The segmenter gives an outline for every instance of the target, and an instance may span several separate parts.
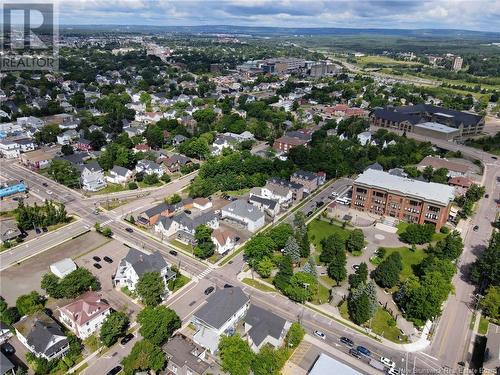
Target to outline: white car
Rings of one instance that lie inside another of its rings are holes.
[[[388,375],[402,375],[403,373],[402,371],[396,368],[390,368],[387,372]]]
[[[323,340],[327,339],[326,338],[326,337],[325,333],[321,332],[322,331],[315,330],[314,333],[315,335]]]
[[[380,362],[384,364],[386,366],[392,369],[396,366],[395,362],[388,358],[384,357],[380,357]]]
[[[54,194],[53,193],[51,190],[47,190],[47,194],[50,195]]]

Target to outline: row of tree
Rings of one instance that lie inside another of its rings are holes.
[[[26,205],[21,199],[15,211],[15,215],[18,227],[22,230],[34,229],[34,228],[51,226],[56,224],[68,222],[69,219],[66,212],[64,204],[46,200],[42,206],[40,206],[35,202],[32,206]]]

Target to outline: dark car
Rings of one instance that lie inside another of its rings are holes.
[[[362,355],[355,349],[350,349],[349,352],[349,354],[356,358],[360,359],[361,357],[362,359]]]
[[[479,228],[478,224],[477,226],[476,224],[473,228],[473,231],[477,231]]]
[[[177,256],[178,254],[178,252],[174,250],[170,250],[169,253],[170,254],[174,256]]]
[[[313,214],[313,211],[309,211],[306,216],[309,217]]]
[[[122,369],[122,366],[118,365],[119,366],[116,366],[110,370],[108,371],[106,375],[115,375],[119,373]]]
[[[97,256],[93,256],[92,259],[97,262],[100,262],[101,260],[101,258]]]
[[[498,157],[495,156],[491,156],[492,159],[498,160]]]
[[[41,232],[41,229],[39,228],[35,228],[35,232],[38,234],[42,233]]]
[[[371,351],[366,348],[362,346],[357,346],[356,350],[361,354],[367,357],[370,357],[371,355]]]
[[[133,229],[128,227],[124,229],[126,230],[125,231],[129,232],[130,233],[134,232],[133,231]]]
[[[109,256],[105,256],[104,255],[103,260],[108,263],[113,263],[113,262],[112,258],[108,257]]]
[[[225,283],[227,284],[224,284],[224,288],[231,288],[234,286],[230,284]]]
[[[206,290],[205,288],[204,294],[207,295],[211,294],[214,290],[215,288],[212,286],[208,287]]]
[[[12,355],[16,352],[14,347],[9,343],[7,342],[8,343],[4,343],[0,348],[1,352],[7,356]]]
[[[94,263],[93,265],[96,269],[100,269],[103,267],[98,263]]]
[[[488,199],[489,198],[489,194],[485,194],[484,197],[484,198]]]
[[[350,339],[346,337],[341,337],[340,340],[340,342],[350,347],[353,347],[354,346],[354,342]]]
[[[48,228],[46,227],[42,227],[42,231],[45,233],[48,232]]]
[[[185,211],[184,209],[184,213],[189,214],[187,215],[191,214],[191,210],[186,209]]]
[[[129,333],[123,337],[120,341],[121,345],[125,345],[129,342],[134,338],[134,335],[131,333]]]
[[[42,186],[47,187],[48,187],[48,184],[44,182],[43,181]]]
[[[320,201],[316,202],[316,207],[320,207],[325,204],[324,203],[323,201]]]

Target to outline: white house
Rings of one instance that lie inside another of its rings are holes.
[[[165,284],[165,289],[168,295],[168,282],[176,277],[176,273],[172,271],[162,255],[157,251],[150,254],[145,253],[136,249],[131,248],[125,257],[121,260],[113,280],[115,286],[120,287],[127,287],[130,291],[134,291],[139,278],[145,273],[150,272],[159,272]]]
[[[212,201],[206,198],[195,198],[193,201],[193,207],[198,209],[202,211],[206,210],[212,207],[213,206]]]
[[[91,291],[85,293],[70,303],[60,308],[59,313],[59,320],[78,337],[83,340],[99,330],[104,321],[111,311],[109,304],[104,299],[103,301],[101,294]]]
[[[82,170],[81,177],[82,188],[85,190],[94,192],[102,189],[107,186],[105,179],[104,172],[100,166],[95,162],[84,165],[86,167]]]
[[[366,145],[370,143],[372,136],[371,132],[367,131],[365,132],[363,132],[357,135],[357,138],[361,145],[365,146]]]
[[[231,250],[235,247],[236,243],[236,234],[229,230],[214,229],[211,235],[212,242],[215,244],[217,252],[220,254],[223,254]]]
[[[21,153],[32,151],[36,149],[36,145],[34,141],[30,138],[23,138],[13,141],[19,145],[20,151]]]
[[[254,206],[250,204],[243,200],[236,200],[227,205],[221,209],[221,214],[223,219],[226,219],[231,222],[234,222],[239,225],[243,225],[245,228],[251,232],[254,232],[264,226],[265,222],[265,217],[264,213]]]
[[[161,166],[158,164],[154,162],[149,160],[143,159],[144,160],[139,160],[135,168],[136,172],[140,173],[144,173],[148,175],[156,174],[159,177],[163,176],[164,172]]]
[[[273,218],[278,214],[280,210],[280,206],[278,201],[260,196],[252,194],[248,197],[248,202],[258,208],[262,211],[266,213],[272,218]]]
[[[250,301],[247,295],[238,287],[219,289],[209,297],[206,303],[194,313],[191,320],[196,328],[196,332],[193,338],[194,342],[204,347],[214,354],[217,350],[220,336],[234,332],[237,323],[243,319],[250,305]]]
[[[65,145],[70,144],[79,139],[80,137],[79,133],[76,130],[72,129],[68,130],[61,134],[57,136],[57,143],[61,145]]]
[[[0,140],[0,153],[3,157],[7,159],[11,159],[19,157],[20,153],[20,146],[15,142],[3,139],[4,140]]]
[[[244,328],[245,336],[251,348],[254,352],[258,352],[263,346],[268,345],[278,348],[282,346],[286,335],[291,325],[291,323],[269,311],[254,305],[250,305],[244,320]]]
[[[217,216],[212,212],[207,212],[195,217],[189,217],[184,213],[171,217],[167,217],[161,216],[155,226],[155,231],[166,237],[169,237],[178,234],[178,239],[182,242],[190,242],[194,243],[194,236],[196,229],[199,225],[206,225],[212,229],[216,229],[219,228],[219,221]]]
[[[14,326],[17,338],[28,350],[37,356],[49,360],[60,358],[65,355],[69,348],[69,342],[59,326],[54,320],[43,312],[37,312],[29,316],[25,316],[18,322]]]
[[[126,168],[119,166],[114,166],[109,172],[108,176],[106,176],[106,178],[107,182],[117,184],[124,184],[130,181],[133,175],[132,171]]]
[[[69,274],[77,269],[77,267],[75,263],[69,258],[65,258],[55,263],[50,265],[50,271],[55,275],[60,278],[62,278]]]
[[[274,184],[270,183],[266,183],[265,187],[253,189],[252,188],[251,195],[257,195],[269,199],[277,201],[282,207],[286,207],[290,206],[293,202],[293,193],[292,189],[282,185]]]

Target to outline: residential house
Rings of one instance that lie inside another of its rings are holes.
[[[18,322],[14,326],[17,338],[28,350],[37,356],[49,360],[60,358],[66,354],[69,349],[69,343],[67,338],[57,323],[51,317],[40,311],[29,316],[25,316]]]
[[[187,137],[184,136],[180,134],[179,134],[175,136],[174,136],[172,140],[172,145],[176,147],[180,145],[182,143],[187,140]]]
[[[235,224],[244,226],[248,230],[251,232],[255,232],[259,229],[264,226],[265,222],[265,217],[264,213],[254,206],[250,204],[243,200],[236,200],[225,206],[221,209],[221,213],[222,219],[225,219],[230,222]]]
[[[50,271],[56,276],[60,278],[62,278],[66,276],[77,269],[77,266],[74,262],[74,261],[69,258],[65,258],[63,259],[50,265]]]
[[[79,139],[79,133],[75,130],[68,130],[63,133],[57,136],[57,143],[61,145],[65,145],[70,144]]]
[[[0,375],[15,375],[15,365],[11,362],[9,358],[2,353],[4,352],[0,352]]]
[[[127,287],[130,291],[134,291],[140,278],[144,273],[153,272],[158,272],[164,282],[166,292],[168,296],[168,282],[176,278],[176,273],[172,271],[164,258],[158,251],[148,254],[131,247],[126,256],[120,262],[115,275],[114,274],[113,282],[116,287]]]
[[[208,301],[194,313],[191,320],[196,328],[196,332],[193,339],[196,343],[206,348],[212,353],[216,353],[218,346],[220,336],[224,334],[232,334],[235,330],[237,323],[241,321],[249,308],[250,302],[249,298],[240,287],[234,287],[230,288],[218,289],[206,300]]]
[[[104,172],[97,162],[92,162],[84,165],[83,169],[81,173],[81,179],[82,189],[93,192],[103,189],[107,186],[105,179]]]
[[[48,167],[52,160],[52,155],[42,150],[37,150],[33,151],[27,152],[20,155],[20,159],[23,164],[31,169],[36,170],[43,169]]]
[[[118,166],[114,166],[109,172],[108,176],[106,176],[106,178],[107,182],[117,184],[125,184],[131,180],[133,176],[133,171],[130,170],[124,167]]]
[[[248,202],[267,214],[272,218],[276,217],[280,210],[280,203],[276,200],[265,198],[261,196],[252,194],[248,197]]]
[[[488,330],[486,342],[486,347],[484,353],[483,364],[482,369],[484,373],[491,374],[498,374],[500,367],[500,326],[489,322],[488,326]]]
[[[79,151],[87,151],[87,152],[92,150],[91,141],[88,140],[83,138],[79,138],[76,142],[75,141],[74,148]]]
[[[166,237],[170,237],[176,234],[176,239],[184,243],[195,244],[195,240],[194,236],[197,227],[201,225],[206,225],[212,229],[217,229],[219,226],[219,221],[217,216],[212,212],[207,212],[195,217],[190,217],[184,213],[171,217],[160,217],[160,218],[155,226],[155,231]]]
[[[303,191],[310,194],[319,186],[318,175],[314,173],[306,171],[300,170],[299,171],[292,173],[294,174],[290,177],[290,181],[299,184],[303,186]]]
[[[36,148],[36,144],[33,139],[25,137],[13,140],[14,142],[18,144],[20,148],[20,152],[23,153],[31,151],[34,151]]]
[[[138,223],[142,225],[155,225],[161,216],[167,217],[173,215],[175,211],[172,205],[166,203],[162,203],[149,209],[145,211],[138,216]]]
[[[0,345],[2,344],[12,337],[13,335],[9,326],[6,324],[2,322],[0,322]],[[0,373],[1,375],[1,371]]]
[[[287,320],[275,314],[270,311],[254,305],[250,305],[244,320],[244,329],[247,341],[254,352],[258,352],[264,345],[270,345],[275,348],[279,348],[283,345],[285,337],[291,325]]]
[[[158,164],[152,161],[145,159],[141,160],[139,160],[135,168],[136,172],[139,173],[143,173],[149,175],[155,174],[159,177],[163,176],[164,172],[161,166]]]
[[[59,321],[62,323],[78,337],[83,340],[99,330],[107,316],[111,313],[111,309],[108,303],[102,299],[102,295],[94,291],[90,291],[83,294],[70,303],[60,308],[59,313]]]
[[[458,187],[463,189],[468,190],[473,183],[474,183],[472,179],[465,177],[458,176],[456,177],[449,178],[448,185]]]
[[[11,159],[16,158],[20,156],[20,146],[15,142],[10,141],[5,139],[1,139],[3,140],[0,140],[0,153],[3,157],[7,159]]]
[[[0,221],[0,242],[5,243],[3,242],[15,240],[17,238],[21,235],[21,232],[17,226],[17,225],[16,221],[12,220],[4,220]]]
[[[265,187],[270,188],[286,187],[292,191],[292,198],[295,203],[303,199],[304,188],[302,184],[278,178],[270,178],[266,183]]]
[[[163,160],[165,165],[166,165],[168,169],[171,173],[179,171],[181,167],[185,166],[191,163],[191,159],[183,155],[179,154],[175,154]]]
[[[257,187],[250,190],[250,196],[259,196],[263,198],[272,200],[278,202],[281,207],[286,208],[290,206],[293,202],[293,195],[292,190],[284,186],[275,185],[266,183],[264,187],[261,188]]]
[[[230,230],[214,229],[211,235],[212,242],[216,245],[216,250],[219,254],[223,254],[233,249],[236,245],[236,234]]]
[[[135,145],[133,149],[132,149],[134,153],[145,152],[147,152],[151,151],[151,147],[148,145],[144,143],[139,144]]]
[[[181,334],[176,334],[165,343],[162,348],[166,355],[168,360],[166,369],[168,374],[183,375],[205,375],[210,372],[210,364],[207,362],[206,349],[196,343],[187,337]]]
[[[284,153],[286,153],[293,148],[299,146],[303,145],[307,145],[308,141],[303,139],[295,138],[286,135],[279,138],[274,141],[273,147],[276,151],[280,151]]]
[[[366,132],[362,132],[356,136],[359,142],[362,146],[364,146],[370,143],[372,136],[371,132],[367,131]]]

